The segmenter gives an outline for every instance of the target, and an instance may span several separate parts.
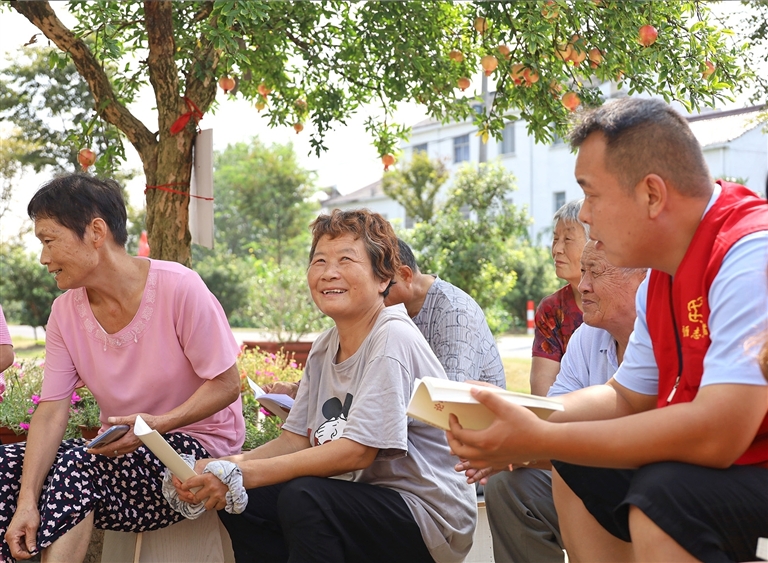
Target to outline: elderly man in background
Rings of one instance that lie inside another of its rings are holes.
[[[495,340],[486,321],[483,311],[472,297],[457,287],[435,276],[421,273],[411,249],[404,241],[398,239],[401,266],[395,277],[395,282],[385,300],[385,305],[404,304],[409,315],[424,336],[445,370],[448,378],[455,381],[474,380],[486,382],[506,389],[506,380],[504,370]]]
[[[581,260],[582,277],[578,287],[582,297],[584,323],[573,334],[567,351],[562,360],[559,373],[554,384],[549,390],[548,397],[559,396],[588,386],[603,384],[614,374],[623,358],[635,321],[635,294],[645,275],[645,269],[615,268],[607,260],[603,252],[596,249],[595,242],[589,241],[584,248]],[[494,558],[497,563],[530,561],[558,563],[564,561],[563,548],[552,492],[552,479],[548,461],[535,461],[528,465],[499,473],[489,478],[484,491],[493,541]]]

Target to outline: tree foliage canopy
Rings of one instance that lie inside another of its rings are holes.
[[[44,47],[24,49],[24,57],[16,58],[6,67],[0,70],[0,119],[6,120],[15,126],[6,141],[17,147],[7,156],[23,167],[30,167],[37,173],[48,167],[53,173],[78,172],[77,154],[82,144],[93,148],[101,157],[96,164],[96,173],[114,176],[125,155],[118,130],[100,119],[95,109],[93,98],[84,79],[79,75],[73,63],[65,58],[51,57],[56,52]]]
[[[39,28],[73,63],[88,84],[100,117],[118,128],[140,153],[148,186],[171,186],[186,193],[189,189],[195,120],[211,108],[216,97],[217,79],[228,74],[236,79],[234,94],[267,106],[266,116],[274,127],[312,122],[311,143],[317,152],[324,148],[323,137],[334,124],[342,123],[363,104],[379,105],[380,112],[367,126],[381,155],[391,151],[408,130],[391,120],[398,102],[416,99],[435,119],[474,120],[483,138],[499,134],[511,116],[523,118],[538,139],[549,139],[554,132],[565,133],[568,112],[560,101],[560,91],[575,91],[586,105],[601,104],[598,81],[619,79],[634,91],[658,93],[692,107],[716,102],[747,76],[747,70],[736,62],[740,53],[708,19],[706,6],[696,1],[541,0],[525,2],[341,2],[286,2],[227,0],[212,2],[123,2],[102,0],[67,4],[79,23],[72,31],[62,24],[47,2],[10,1],[10,5]],[[188,198],[151,188],[147,193],[147,224],[153,256],[189,263]],[[456,90],[459,79],[476,76],[481,56],[494,55],[498,68],[489,72],[494,95],[485,113],[471,110],[477,99]],[[143,124],[127,107],[147,83],[154,89],[158,123]],[[580,54],[598,48],[603,59],[596,68],[558,56],[569,42]],[[655,44],[643,48],[638,42],[638,27],[649,23],[660,33]],[[527,87],[513,77],[517,63],[539,77]],[[188,122],[178,134],[171,135],[172,126],[185,114]],[[707,79],[702,77],[707,59],[716,65],[716,72]],[[449,59],[451,50],[461,50],[463,61]]]
[[[412,218],[416,221],[431,221],[437,210],[438,197],[441,189],[450,176],[443,162],[432,162],[424,151],[416,151],[405,167],[385,173],[383,177],[383,190],[386,195],[398,202],[405,208],[407,217]]]
[[[314,194],[314,174],[300,166],[292,146],[277,144],[267,147],[255,139],[250,144],[242,143],[231,145],[215,156],[214,182],[216,187],[215,220],[217,241],[234,255],[250,254],[260,259],[271,259],[280,264],[286,259],[302,262],[306,260],[309,243],[309,225],[319,206],[308,199]]]
[[[35,255],[26,251],[22,244],[16,242],[0,244],[0,300],[6,308],[11,304],[10,310],[15,312],[15,321],[32,327],[47,326],[53,300],[62,293],[58,288],[54,279],[40,263]]]
[[[445,200],[430,220],[418,223],[414,229],[403,233],[417,255],[419,267],[423,272],[436,274],[470,294],[485,312],[491,329],[495,332],[506,330],[511,325],[511,314],[503,309],[503,298],[513,290],[517,280],[515,251],[524,241],[530,220],[525,211],[519,209],[506,198],[515,187],[515,178],[499,162],[489,164],[467,165],[459,170]]]

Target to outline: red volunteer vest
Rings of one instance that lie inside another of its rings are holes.
[[[718,180],[722,188],[721,194],[702,220],[673,279],[669,274],[652,270],[649,280],[646,318],[659,374],[658,407],[692,401],[698,392],[703,370],[704,357],[710,345],[708,296],[710,287],[728,250],[744,236],[768,229],[768,203],[743,186]],[[735,463],[741,465],[762,465],[768,463],[768,415],[766,415],[750,447]]]

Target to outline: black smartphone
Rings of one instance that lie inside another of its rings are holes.
[[[127,433],[130,428],[128,425],[114,425],[87,444],[87,448],[90,449],[106,445],[115,441]]]

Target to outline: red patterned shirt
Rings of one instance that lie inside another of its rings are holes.
[[[559,362],[565,353],[570,336],[582,323],[582,313],[577,304],[570,283],[554,293],[541,300],[535,315],[535,321],[534,342],[532,348],[532,356],[544,358]]]

